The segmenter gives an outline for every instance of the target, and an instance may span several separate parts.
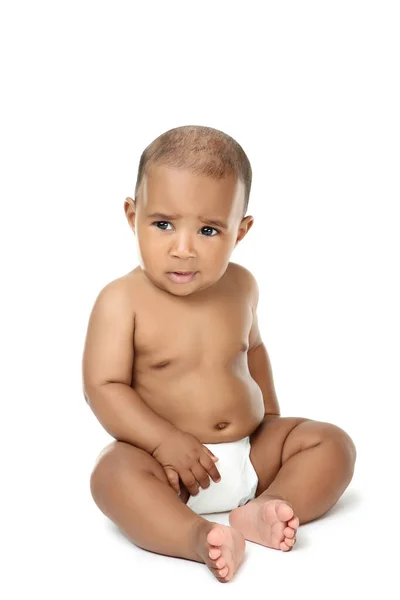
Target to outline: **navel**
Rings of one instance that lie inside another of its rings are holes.
[[[220,422],[222,423],[218,423],[215,427],[216,429],[221,430],[226,428],[229,424],[229,422]]]

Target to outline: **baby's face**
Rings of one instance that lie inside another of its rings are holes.
[[[233,249],[244,236],[253,223],[253,218],[248,216],[242,220],[245,190],[243,182],[237,179],[237,175],[230,175],[220,180],[215,180],[209,177],[197,175],[185,170],[161,166],[153,166],[144,178],[136,203],[130,198],[125,203],[125,210],[129,222],[137,237],[140,262],[141,267],[150,280],[158,287],[176,296],[185,296],[199,292],[214,284],[225,273]],[[180,272],[196,272],[189,282],[179,282],[171,273]]]

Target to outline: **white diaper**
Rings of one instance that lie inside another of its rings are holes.
[[[254,498],[258,483],[257,474],[250,460],[250,436],[237,441],[209,444],[203,444],[220,460],[215,463],[221,477],[220,482],[214,482],[210,477],[210,485],[207,489],[199,488],[199,493],[194,496],[190,496],[187,503],[188,507],[198,514],[225,512],[244,505],[250,500]]]

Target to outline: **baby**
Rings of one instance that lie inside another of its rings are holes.
[[[205,563],[220,582],[230,581],[243,560],[246,540],[282,551],[292,551],[300,523],[304,524],[324,514],[336,503],[352,479],[356,457],[355,446],[346,432],[334,425],[305,418],[281,417],[268,354],[257,324],[258,287],[255,278],[246,268],[229,261],[233,250],[249,231],[255,219],[246,215],[253,171],[242,147],[232,137],[210,127],[185,126],[166,131],[145,149],[140,160],[134,199],[125,199],[125,215],[137,239],[140,266],[105,286],[100,292],[90,315],[82,362],[84,397],[106,431],[116,439],[99,454],[89,482],[95,504],[138,546],[153,552]],[[199,515],[229,511],[229,527],[207,520]]]

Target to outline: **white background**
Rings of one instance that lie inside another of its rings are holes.
[[[81,2],[3,2],[0,11],[1,94],[1,219],[2,293],[1,327],[2,367],[2,576],[3,598],[137,598],[138,594],[199,597],[217,593],[238,597],[273,597],[287,593],[298,598],[333,598],[395,590],[394,556],[398,551],[397,441],[399,390],[399,142],[399,4],[387,1],[283,2]],[[248,212],[256,223],[231,258],[253,271],[260,285],[259,323],[270,355],[282,416],[300,416],[336,423],[350,434],[358,449],[356,472],[350,487],[328,516],[299,528],[296,550],[287,554],[248,543],[246,562],[231,583],[220,585],[204,565],[145,552],[134,546],[102,515],[90,496],[89,476],[98,452],[111,441],[84,401],[81,385],[81,361],[88,316],[100,288],[138,265],[135,240],[123,213],[124,198],[133,194],[139,158],[145,146],[167,129],[186,124],[207,125],[227,132],[243,146],[253,167],[253,185]]]

